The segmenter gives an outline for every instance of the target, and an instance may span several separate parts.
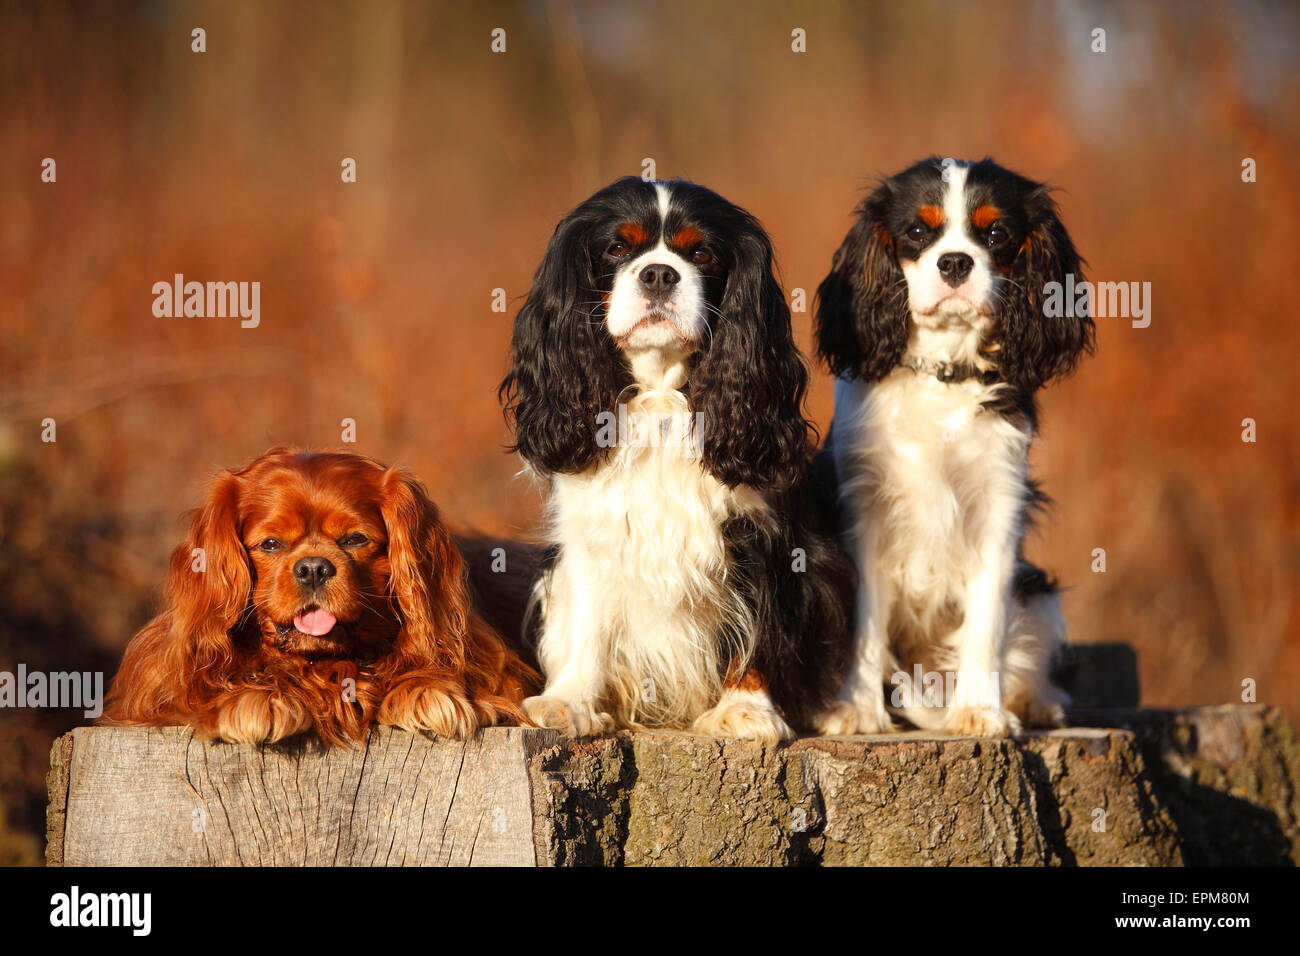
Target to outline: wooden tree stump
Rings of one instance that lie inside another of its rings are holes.
[[[532,865],[535,860],[528,768],[536,747],[553,742],[550,733],[518,728],[492,729],[466,741],[439,740],[385,728],[374,729],[363,748],[325,748],[310,737],[259,748],[195,740],[189,729],[80,728],[56,741],[52,786],[67,785],[62,832],[62,857],[47,861],[69,865]],[[50,821],[58,817],[56,796]],[[51,833],[51,854],[59,842]]]
[[[1300,862],[1300,745],[1280,712],[1263,706],[1081,712],[1077,717],[1094,726],[1030,734],[1020,741],[910,735],[804,739],[777,749],[674,732],[647,732],[573,741],[536,729],[494,727],[463,743],[377,728],[360,748],[326,750],[310,739],[256,748],[197,740],[185,729],[83,728],[61,737],[52,748],[47,854],[50,865],[249,865],[898,864],[1093,865]]]

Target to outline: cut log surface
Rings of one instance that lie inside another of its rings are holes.
[[[535,859],[528,773],[532,745],[550,741],[538,732],[516,728],[493,729],[466,741],[437,740],[386,728],[374,730],[363,748],[325,748],[311,738],[261,748],[198,741],[185,729],[89,728],[72,731],[68,780],[62,858],[65,865],[531,865]]]
[[[188,729],[80,728],[56,741],[51,756],[48,862],[55,865],[867,865],[892,864],[1009,865],[1155,865],[1300,862],[1300,750],[1289,722],[1274,708],[1243,705],[1171,711],[1130,709],[1076,712],[1073,720],[1089,725],[1001,740],[903,735],[804,739],[776,748],[673,732],[624,733],[574,742],[537,729],[493,728],[459,742],[376,728],[361,748],[328,750],[309,739],[256,748],[196,740]]]

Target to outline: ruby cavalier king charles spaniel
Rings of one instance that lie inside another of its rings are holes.
[[[275,448],[238,471],[221,473],[192,521],[189,536],[172,554],[162,610],[130,643],[110,691],[105,723],[135,725],[189,725],[201,736],[248,744],[278,741],[311,730],[330,746],[361,740],[372,723],[457,737],[471,735],[478,726],[526,721],[520,703],[535,687],[539,677],[473,606],[470,569],[421,484],[404,472],[351,453],[302,454]]]

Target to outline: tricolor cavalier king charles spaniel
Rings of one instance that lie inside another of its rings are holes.
[[[1081,262],[1046,187],[984,160],[969,163],[931,157],[884,181],[865,199],[818,292],[818,352],[836,375],[834,420],[827,449],[838,475],[848,544],[858,563],[857,636],[848,678],[820,727],[826,733],[874,733],[892,726],[883,688],[889,675],[940,674],[895,702],[895,711],[922,728],[989,736],[1017,733],[1022,726],[1058,724],[1067,697],[1049,678],[1056,657],[1064,646],[1064,627],[1052,581],[1022,558],[1022,542],[1031,513],[1042,498],[1027,473],[1027,454],[1037,428],[1036,392],[1051,379],[1069,372],[1093,345],[1094,327],[1089,315],[1057,316],[1044,309],[1045,284],[1079,276]]]
[[[829,526],[818,528],[809,476],[811,429],[801,410],[808,374],[792,339],[790,313],[775,275],[771,242],[754,217],[706,188],[686,181],[648,182],[632,176],[597,192],[558,224],[514,327],[511,369],[500,390],[516,428],[516,448],[534,474],[549,481],[549,559],[535,589],[535,632],[547,687],[523,706],[536,723],[579,736],[623,727],[658,726],[771,742],[789,738],[831,702],[851,635],[852,571]]]
[[[275,448],[240,470],[220,474],[192,521],[189,536],[172,554],[162,611],[130,642],[110,691],[106,724],[190,725],[202,736],[249,744],[274,742],[312,729],[328,745],[362,739],[371,722],[463,738],[481,725],[524,721],[520,703],[538,678],[472,606],[469,575],[461,553],[420,484],[407,474],[354,454],[300,454]]]

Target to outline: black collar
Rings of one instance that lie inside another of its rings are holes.
[[[995,369],[985,371],[970,363],[936,362],[918,358],[904,361],[903,366],[920,375],[931,375],[943,383],[956,383],[971,380],[977,380],[986,385],[995,383],[999,378]]]

